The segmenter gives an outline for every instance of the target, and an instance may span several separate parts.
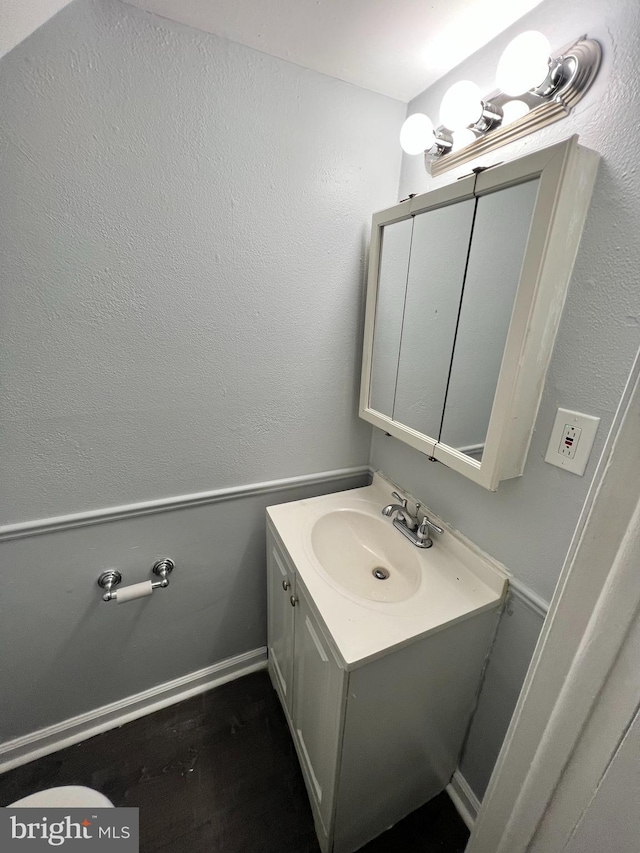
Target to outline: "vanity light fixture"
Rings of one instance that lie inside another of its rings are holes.
[[[401,129],[400,138],[401,146],[406,153],[413,154],[419,154],[432,147],[435,143],[435,136],[432,122],[425,114],[417,113],[410,116],[404,123]]]
[[[440,120],[443,126],[454,132],[474,128],[481,132],[488,130],[500,121],[502,117],[502,109],[482,99],[479,87],[473,82],[464,79],[452,85],[443,97],[440,108]]]
[[[529,107],[523,100],[515,99],[506,102],[503,106],[503,116],[501,124],[504,126],[513,122],[526,115],[529,111]]]
[[[536,89],[543,83],[550,71],[550,45],[548,40],[542,33],[535,31],[528,31],[522,33],[512,40],[502,54],[496,72],[496,83],[505,95],[517,96],[529,90]]]
[[[407,154],[424,154],[426,168],[433,175],[437,175],[567,116],[584,95],[594,80],[600,65],[602,52],[599,43],[584,36],[551,55],[549,43],[544,34],[528,30],[513,39],[501,56],[496,73],[497,89],[483,98],[476,83],[466,80],[455,82],[442,98],[439,117],[441,124],[436,128],[426,115],[417,113],[408,117],[401,130],[401,145]]]
[[[452,133],[453,142],[452,151],[457,151],[465,147],[476,140],[476,134],[469,128],[462,128],[464,129],[457,130]]]

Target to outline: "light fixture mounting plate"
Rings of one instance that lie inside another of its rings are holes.
[[[554,55],[553,59],[572,62],[573,70],[570,76],[548,100],[532,91],[513,99],[498,91],[488,95],[484,100],[501,107],[510,100],[523,100],[530,108],[529,112],[520,118],[504,126],[500,126],[485,133],[463,148],[437,157],[425,153],[425,167],[432,176],[436,176],[507,144],[566,117],[586,93],[595,78],[601,62],[602,52],[600,44],[596,41],[583,36]]]

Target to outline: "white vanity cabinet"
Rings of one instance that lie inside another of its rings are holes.
[[[328,837],[331,824],[334,791],[346,676],[345,670],[338,661],[313,613],[302,585],[297,579],[282,546],[278,544],[272,531],[267,532],[268,606],[268,652],[270,676],[284,709],[294,740],[313,808],[316,823],[320,820],[320,832]]]
[[[306,784],[320,846],[324,853],[352,853],[445,788],[455,769],[480,682],[482,668],[497,621],[499,603],[443,629],[358,662],[346,663],[289,553],[272,519],[268,514],[267,537],[268,563],[268,664],[270,676],[285,711]]]
[[[336,781],[346,674],[334,655],[319,623],[313,615],[302,585],[298,583],[297,601],[295,605],[294,635],[295,641],[293,675],[294,683],[293,728],[304,776],[314,807],[314,812],[320,817],[322,833],[328,835],[331,823]]]
[[[292,688],[293,682],[293,658],[294,612],[291,602],[295,595],[295,573],[288,566],[285,558],[273,539],[269,536],[267,552],[268,594],[268,649],[270,673],[288,717],[291,717],[293,702]]]

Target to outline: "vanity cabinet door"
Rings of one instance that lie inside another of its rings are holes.
[[[292,713],[292,687],[294,636],[294,609],[291,604],[291,599],[295,594],[295,574],[288,569],[288,563],[278,547],[272,534],[268,531],[267,538],[268,610],[268,649],[269,669],[274,685],[280,696],[283,706],[291,719]]]
[[[315,802],[316,810],[320,817],[326,835],[330,830],[337,768],[346,674],[340,667],[310,609],[302,589],[298,589],[295,611],[295,633],[296,639],[294,669],[294,724],[301,762],[310,796]]]

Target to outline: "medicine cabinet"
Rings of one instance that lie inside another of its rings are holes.
[[[578,145],[577,135],[566,141],[511,162],[476,171],[453,184],[410,199],[374,215],[370,249],[360,407],[360,417],[492,491],[500,481],[522,475],[556,333],[595,178],[599,155]]]

